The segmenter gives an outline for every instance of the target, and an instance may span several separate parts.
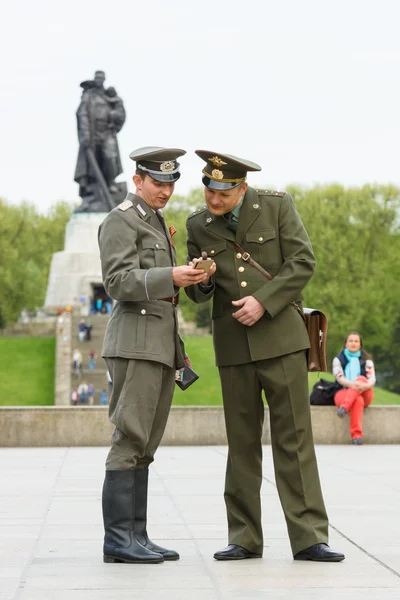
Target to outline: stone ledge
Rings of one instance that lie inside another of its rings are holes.
[[[60,407],[0,407],[0,447],[109,446],[113,426],[108,420],[108,407],[91,406],[83,407],[58,406]],[[166,431],[163,440],[163,445],[226,445],[226,437],[222,407],[172,407]],[[400,444],[400,405],[398,406],[373,406],[364,411],[364,441],[368,444]],[[311,407],[315,444],[348,444],[350,440],[348,416],[343,419],[337,417],[335,407]],[[266,409],[266,421],[264,429],[263,444],[270,444],[268,409]]]

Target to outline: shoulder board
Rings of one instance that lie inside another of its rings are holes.
[[[207,206],[204,206],[199,209],[195,211],[188,216],[188,220],[189,219],[206,211],[207,210]]]
[[[269,195],[282,197],[287,193],[284,191],[264,190],[263,190],[256,190],[259,195]]]
[[[134,205],[133,204],[130,200],[125,200],[125,201],[118,205],[117,208],[122,211],[126,211],[127,210]]]

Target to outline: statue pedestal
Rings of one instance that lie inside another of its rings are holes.
[[[65,237],[65,250],[53,255],[50,271],[45,304],[46,309],[69,306],[75,307],[79,306],[81,296],[88,298],[93,296],[93,286],[102,286],[102,281],[100,257],[97,239],[99,226],[107,215],[107,213],[74,213],[67,225]]]

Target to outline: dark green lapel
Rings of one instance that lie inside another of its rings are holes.
[[[243,241],[247,232],[256,220],[261,215],[261,210],[259,198],[255,189],[249,187],[245,195],[239,215],[239,219],[236,234],[236,240],[240,245]]]
[[[211,214],[210,212],[205,213],[206,218],[205,221],[205,225],[208,230],[225,239],[235,241],[235,236],[234,232],[228,229],[226,225],[226,222],[222,216],[216,216]]]

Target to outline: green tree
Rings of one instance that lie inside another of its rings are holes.
[[[0,312],[4,326],[8,322],[14,322],[18,317],[23,307],[32,310],[43,305],[46,291],[50,264],[53,253],[63,249],[65,227],[72,210],[71,206],[64,202],[59,202],[52,206],[46,215],[40,214],[32,204],[26,203],[16,206],[8,204],[0,199],[0,279],[2,283],[0,290]]]

